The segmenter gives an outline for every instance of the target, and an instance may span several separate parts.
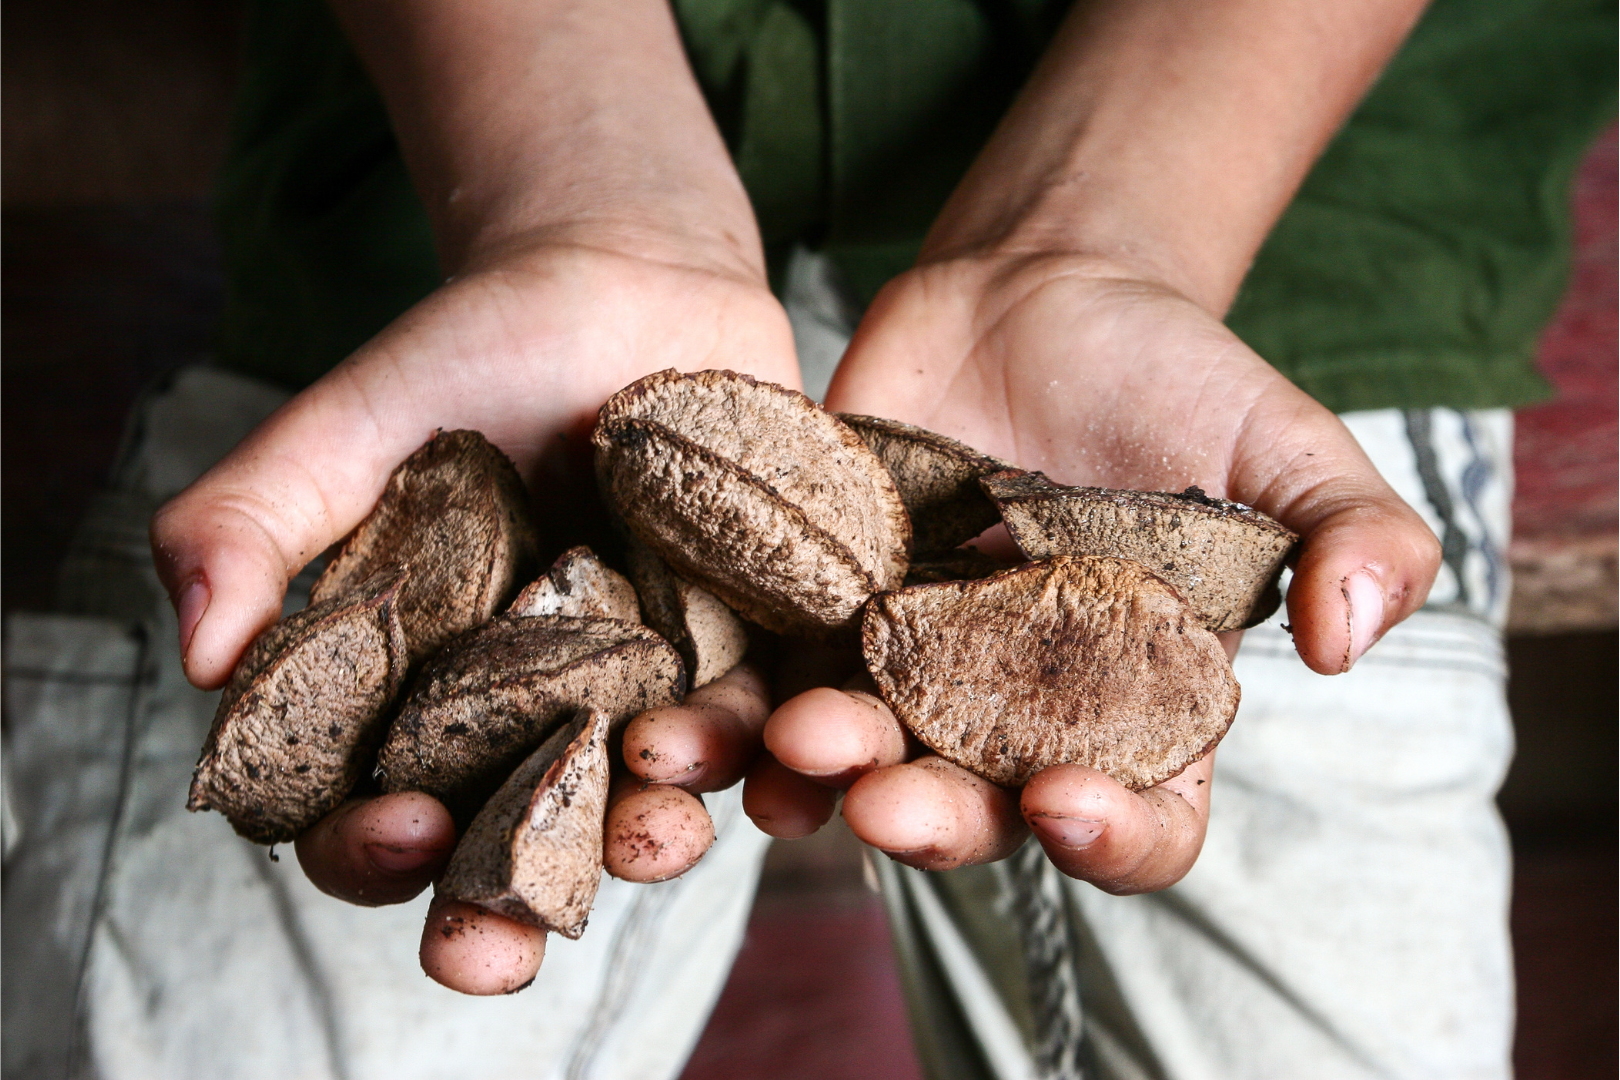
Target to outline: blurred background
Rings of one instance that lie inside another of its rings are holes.
[[[9,0],[0,16],[0,265],[0,421],[3,425],[3,515],[0,519],[0,599],[5,610],[50,610],[60,553],[116,451],[124,415],[142,387],[168,370],[206,356],[223,296],[222,267],[206,201],[212,172],[224,153],[240,11],[230,0]],[[1513,929],[1519,978],[1516,1060],[1520,1080],[1584,1080],[1617,1074],[1616,909],[1616,654],[1616,134],[1612,127],[1590,151],[1572,191],[1578,240],[1569,294],[1541,345],[1540,364],[1559,396],[1519,415],[1509,655],[1519,754],[1500,798],[1516,853]],[[776,843],[767,866],[742,952],[685,1080],[919,1078],[881,905],[864,880],[861,846],[844,829],[831,827],[809,840]]]

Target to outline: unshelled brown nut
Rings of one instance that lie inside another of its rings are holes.
[[[1240,690],[1216,635],[1202,628],[1176,591],[1135,562],[1105,557],[1056,557],[977,580],[915,586],[875,597],[864,616],[863,641],[865,660],[885,702],[921,742],[946,758],[998,784],[1018,785],[1051,764],[1076,763],[1099,769],[1135,791],[1163,782],[1206,753],[1224,735],[1236,712]]]
[[[634,623],[641,622],[640,604],[635,587],[624,577],[605,565],[588,547],[580,546],[565,551],[546,573],[524,588],[505,613],[524,616],[557,615],[579,618],[609,618]]]
[[[632,532],[683,577],[710,592],[747,619],[784,634],[825,637],[855,626],[861,606],[873,593],[899,585],[906,568],[911,525],[890,474],[857,434],[802,394],[725,370],[684,374],[671,370],[644,378],[613,395],[603,407],[593,436],[603,496]]]
[[[686,677],[677,651],[650,629],[617,620],[502,615],[452,641],[421,669],[378,757],[378,775],[386,791],[421,790],[443,801],[460,823],[469,820],[527,756],[581,708],[592,707],[606,715],[615,726],[648,709],[681,701]]]
[[[405,575],[383,574],[336,598],[310,606],[274,624],[253,642],[226,686],[192,780],[187,808],[221,810],[240,834],[258,843],[289,842],[341,803],[367,769],[386,726],[386,713],[404,681],[409,660],[397,605]]]
[[[437,890],[439,895],[480,905],[507,917],[576,939],[582,934],[602,875],[604,822],[609,779],[608,716],[596,709],[583,709],[530,754],[476,816],[458,844]]]
[[[903,422],[861,415],[839,414],[840,418],[864,439],[892,475],[911,520],[913,534],[912,561],[935,559],[974,538],[1000,520],[996,508],[977,483],[982,476],[1014,468],[1010,463],[980,452],[951,438]]]
[[[480,434],[472,431],[439,432],[394,470],[374,511],[359,525],[311,589],[312,604],[341,595],[386,567],[407,566],[412,571],[399,596],[399,611],[413,663],[420,662],[450,638],[487,620],[504,604],[521,579],[534,571],[537,543],[524,487],[512,463]]]
[[[689,675],[690,689],[700,688],[729,671],[742,661],[749,645],[747,630],[738,617],[712,594],[676,574],[655,554],[632,536],[625,545],[628,569],[640,599],[644,622],[671,643],[680,652]]]
[[[1243,504],[1212,498],[1195,487],[1178,494],[1060,486],[1039,473],[992,474],[982,481],[985,491],[994,499],[1016,544],[1029,559],[1043,559],[1058,555],[1102,555],[1135,560],[1177,588],[1208,630],[1221,631],[1243,629],[1265,621],[1280,605],[1278,581],[1285,560],[1299,536],[1266,515]]]

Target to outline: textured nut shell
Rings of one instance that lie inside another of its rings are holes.
[[[221,810],[239,834],[261,844],[291,841],[340,803],[365,772],[385,728],[388,708],[399,692],[407,669],[406,643],[397,612],[402,577],[386,574],[355,589],[349,596],[310,606],[269,627],[249,648],[224,691],[192,779],[188,808]]]
[[[840,419],[855,430],[880,459],[893,478],[910,518],[913,532],[912,550],[914,561],[941,555],[976,537],[999,520],[996,508],[977,482],[981,476],[1015,468],[1012,464],[982,453],[951,438],[903,422],[854,414],[838,414]]]
[[[641,602],[643,621],[678,649],[688,671],[691,690],[706,685],[740,663],[748,649],[747,629],[738,617],[716,597],[674,573],[658,556],[632,536],[626,544],[627,564]]]
[[[460,822],[467,820],[528,755],[562,723],[586,706],[601,710],[615,726],[650,708],[679,702],[684,691],[684,673],[678,652],[650,629],[615,620],[503,615],[453,641],[421,669],[379,755],[378,770],[385,791],[422,790],[442,800]]]
[[[477,431],[439,432],[394,470],[375,509],[357,528],[312,588],[312,603],[340,596],[385,567],[408,566],[412,571],[398,602],[413,664],[426,657],[453,636],[490,618],[537,562],[537,544],[524,487],[512,463]]]
[[[1138,561],[1179,590],[1207,629],[1221,632],[1255,626],[1271,615],[1281,602],[1277,583],[1285,559],[1299,537],[1263,513],[1235,502],[1207,497],[1195,487],[1179,494],[1059,486],[1040,473],[1002,473],[983,478],[983,488],[996,502],[1015,542],[1029,559],[1043,559],[1058,555],[1104,555]]]
[[[542,743],[519,767],[479,813],[461,839],[436,890],[438,895],[479,905],[504,916],[576,939],[582,934],[601,879],[604,823],[609,779],[608,716],[588,708]]]
[[[918,739],[946,758],[998,784],[1022,784],[1042,768],[1061,763],[1079,763],[1102,770],[1132,790],[1141,790],[1174,776],[1218,742],[1235,716],[1240,691],[1217,637],[1202,628],[1174,590],[1138,564],[1115,558],[1057,558],[975,581],[922,585],[877,597],[868,607],[863,629],[865,659],[884,699]]]
[[[634,623],[641,622],[640,606],[636,590],[626,578],[606,566],[588,547],[578,546],[564,552],[546,574],[525,587],[507,610],[507,615],[528,616],[557,615],[579,618],[608,618]]]
[[[861,605],[873,592],[899,585],[905,571],[911,527],[898,492],[883,465],[855,433],[800,393],[723,370],[689,375],[666,370],[618,391],[603,407],[593,439],[602,494],[631,530],[682,576],[712,593],[745,617],[778,632],[822,636],[854,625]]]

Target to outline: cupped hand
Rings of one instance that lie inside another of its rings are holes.
[[[479,429],[514,460],[535,498],[542,524],[577,518],[594,500],[587,438],[598,408],[613,391],[661,368],[729,368],[792,386],[799,382],[787,316],[748,259],[677,262],[575,239],[535,245],[482,261],[418,304],[336,369],[281,408],[217,465],[158,512],[151,526],[156,565],[179,613],[181,648],[187,676],[201,688],[222,685],[252,639],[279,616],[287,583],[306,563],[346,535],[374,506],[392,469],[439,428]],[[422,794],[401,794],[345,804],[298,842],[300,860],[315,883],[329,893],[362,904],[396,903],[417,895],[442,869],[455,839],[445,808]],[[543,953],[543,934],[465,905],[435,905],[422,946],[425,969],[448,986],[476,994],[509,991],[531,979]],[[673,876],[702,853],[687,842],[687,855],[615,852],[610,834],[607,863],[623,876],[646,881]],[[636,815],[638,802],[658,801],[667,822],[671,800],[687,799],[685,820],[707,820],[700,802],[680,789],[616,788],[614,813]],[[700,690],[690,707],[712,720]],[[763,703],[739,709],[763,719]],[[737,697],[765,692],[758,680]]]
[[[913,422],[1069,484],[1167,491],[1193,486],[1261,508],[1303,536],[1288,594],[1288,616],[1297,649],[1310,668],[1325,675],[1346,671],[1386,630],[1422,605],[1439,564],[1439,545],[1422,521],[1384,482],[1341,422],[1279,375],[1206,311],[1168,288],[1093,258],[1047,256],[994,259],[965,258],[923,265],[890,283],[868,311],[831,386],[828,407]],[[823,688],[789,700],[768,720],[763,737],[776,765],[751,777],[745,804],[771,804],[780,818],[812,816],[821,804],[793,786],[847,787],[842,813],[858,837],[910,866],[942,868],[995,860],[1011,853],[1032,829],[1058,869],[1118,893],[1158,890],[1180,879],[1196,860],[1207,822],[1213,754],[1156,788],[1134,794],[1097,771],[1073,765],[1048,768],[1017,793],[997,787],[913,746],[886,706],[869,695]],[[1224,635],[1231,654],[1240,635]]]

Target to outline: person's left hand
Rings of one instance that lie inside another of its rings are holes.
[[[828,408],[913,422],[1066,483],[1175,492],[1190,486],[1256,506],[1303,535],[1287,599],[1291,627],[1301,658],[1322,675],[1346,671],[1382,633],[1422,604],[1439,563],[1438,543],[1423,522],[1383,481],[1342,423],[1256,356],[1207,311],[1163,285],[1094,259],[1052,256],[1037,258],[962,258],[920,266],[889,284],[867,313],[830,389]],[[787,700],[768,720],[763,738],[773,757],[751,774],[745,800],[763,829],[778,836],[803,835],[831,810],[825,788],[847,788],[842,813],[858,837],[908,865],[937,870],[1011,855],[1032,828],[1057,868],[1119,894],[1160,889],[1182,878],[1198,856],[1207,822],[1213,754],[1158,787],[1137,794],[1089,767],[1062,764],[1039,773],[1019,792],[997,787],[936,756],[921,754],[883,703],[872,695],[823,688]],[[1241,635],[1223,635],[1230,655]]]

